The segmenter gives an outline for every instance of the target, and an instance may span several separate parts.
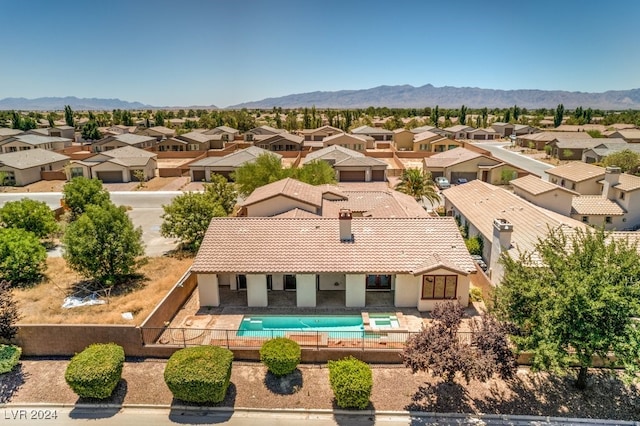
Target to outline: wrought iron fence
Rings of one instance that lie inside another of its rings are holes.
[[[299,343],[301,347],[309,349],[338,348],[367,350],[398,350],[402,348],[409,337],[417,332],[387,330],[381,331],[338,331],[278,330],[266,330],[252,331],[184,328],[154,328],[146,327],[141,329],[144,345],[158,344],[184,347],[206,345],[214,345],[234,349],[259,349],[265,341],[277,337],[287,337]],[[471,343],[472,332],[458,332],[458,338],[462,341]]]

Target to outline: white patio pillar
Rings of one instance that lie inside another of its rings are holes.
[[[266,275],[262,274],[246,274],[247,284],[247,305],[250,307],[264,307],[268,306],[268,296]]]
[[[364,274],[346,274],[346,307],[365,307],[366,303],[366,278]]]
[[[371,182],[372,180],[372,172],[370,168],[367,168],[365,171],[365,181],[367,182]]]
[[[296,298],[298,307],[316,307],[316,278],[315,274],[296,274]]]
[[[218,278],[216,274],[197,274],[199,300],[200,306],[212,306],[216,307],[220,305]]]

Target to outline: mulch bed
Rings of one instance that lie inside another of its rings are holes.
[[[627,420],[640,420],[640,389],[636,386],[626,386],[617,375],[606,371],[592,370],[588,389],[582,392],[573,387],[574,376],[559,377],[543,373],[532,373],[523,368],[511,382],[495,380],[484,383],[473,381],[467,385],[461,381],[451,384],[443,383],[424,373],[413,374],[401,365],[372,365],[374,385],[369,408],[377,410],[411,410],[439,412],[536,415]],[[273,377],[260,363],[236,362],[233,367],[231,383],[224,401],[217,405],[225,407],[335,409],[333,395],[329,385],[328,370],[324,364],[303,364],[292,374],[283,378]],[[24,360],[13,372],[0,376],[0,403],[24,403],[43,402],[68,404],[95,402],[79,399],[66,384],[63,376],[69,360]],[[175,405],[184,403],[174,400],[164,382],[163,375],[166,360],[146,359],[128,361],[125,365],[122,379],[112,397],[101,403]]]

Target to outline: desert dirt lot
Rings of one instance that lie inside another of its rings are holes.
[[[82,277],[67,267],[63,258],[47,258],[46,278],[43,282],[32,287],[13,290],[22,317],[20,323],[77,324],[81,323],[96,324],[140,324],[168,291],[186,271],[193,262],[193,258],[164,256],[147,258],[147,263],[140,268],[141,277],[131,283],[134,290],[128,292],[116,287],[107,299],[109,304],[70,308],[72,309],[61,308],[64,298],[75,293],[79,296],[86,295],[82,287],[88,287],[88,283],[84,282]],[[124,312],[132,312],[134,320],[128,320],[121,318]]]
[[[508,382],[494,380],[484,383],[473,381],[467,386],[461,378],[453,384],[443,383],[425,373],[414,374],[400,365],[372,365],[373,387],[369,408],[377,410],[410,410],[436,412],[511,414],[592,418],[601,419],[640,420],[639,388],[626,386],[616,377],[605,371],[592,371],[589,387],[582,393],[573,387],[574,376],[561,377],[521,370],[515,379]],[[234,362],[231,381],[225,400],[216,406],[226,407],[283,408],[293,409],[312,408],[329,409],[336,408],[328,378],[328,370],[325,364],[303,364],[293,373],[280,379],[268,374],[260,363]],[[24,360],[13,372],[0,376],[0,403],[17,403],[42,402],[71,404],[97,401],[79,399],[64,382],[64,374],[68,360]],[[162,377],[166,360],[146,359],[126,361],[121,381],[111,397],[103,402],[118,404],[152,404],[169,405],[183,402],[174,400]]]

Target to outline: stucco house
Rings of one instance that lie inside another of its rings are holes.
[[[510,123],[500,122],[495,122],[491,124],[491,128],[501,137],[508,137],[515,133],[515,129],[514,124]]]
[[[365,136],[342,133],[337,133],[337,134],[324,138],[321,145],[326,148],[335,145],[337,145],[354,151],[363,152],[367,149],[374,149],[374,140],[369,136]]]
[[[333,145],[317,151],[309,153],[301,163],[303,165],[309,162],[318,160],[327,161],[333,167],[336,172],[336,180],[339,182],[370,182],[372,181],[385,182],[387,178],[386,173],[388,165],[387,163],[376,158],[365,156],[363,153],[345,148],[338,145]]]
[[[304,144],[304,137],[285,132],[280,133],[257,139],[254,139],[254,145],[260,148],[271,151],[302,151]]]
[[[548,143],[551,148],[551,156],[560,160],[582,160],[585,151],[601,145],[605,141],[612,146],[621,144],[624,145],[629,145],[622,139],[618,139],[586,138],[569,138],[567,139],[559,137]]]
[[[477,270],[466,248],[453,218],[376,219],[372,218],[352,218],[350,210],[341,210],[336,218],[213,218],[190,272],[197,275],[200,306],[219,306],[225,303],[219,288],[226,286],[228,290],[246,292],[247,307],[269,307],[269,296],[272,292],[295,291],[297,307],[317,307],[323,292],[337,292],[343,298],[345,307],[366,307],[368,292],[387,292],[390,296],[390,306],[416,308],[421,311],[432,310],[437,302],[454,299],[462,306],[468,306],[470,274]]]
[[[608,134],[608,138],[620,138],[624,139],[627,143],[640,143],[640,129],[634,129],[628,129],[618,130],[612,133]]]
[[[18,134],[1,140],[0,141],[0,151],[3,153],[7,153],[35,149],[41,149],[53,151],[56,150],[61,150],[72,145],[72,140],[67,138],[29,134]]]
[[[609,143],[607,139],[599,139],[599,143],[590,149],[585,149],[582,155],[582,161],[586,163],[598,163],[603,161],[608,155],[620,152],[624,150],[629,150],[640,154],[640,144],[627,143],[627,142],[620,143],[618,139],[614,139],[614,143]]]
[[[470,130],[466,132],[467,139],[474,140],[493,140],[498,138],[499,136],[496,131],[492,128],[483,129],[481,128]]]
[[[433,132],[434,128],[435,129],[437,128],[434,126],[427,125],[423,126],[417,127],[409,130],[415,134],[423,133],[424,132],[429,131]]]
[[[270,126],[264,125],[251,129],[244,133],[244,140],[247,142],[257,142],[267,137],[286,132],[286,130],[274,128]]]
[[[168,128],[164,126],[153,126],[136,132],[136,134],[151,137],[157,140],[158,142],[166,138],[170,138],[175,136],[175,130]]]
[[[601,186],[598,182],[604,178],[605,169],[594,165],[576,161],[549,169],[545,171],[549,177],[549,182],[571,190],[583,195],[599,195],[603,192]]]
[[[372,137],[375,142],[388,141],[393,141],[394,135],[392,131],[382,128],[378,128],[369,126],[361,126],[351,130],[352,135],[368,136]]]
[[[206,151],[210,149],[220,149],[224,148],[224,142],[222,140],[220,135],[209,135],[199,132],[193,131],[178,136],[166,139],[158,143],[157,146],[158,151]]]
[[[323,185],[315,186],[290,178],[286,178],[258,188],[241,203],[241,209],[237,216],[256,217],[336,217],[340,209],[347,209],[351,211],[353,217],[383,217],[387,218],[402,217],[425,217],[429,215],[412,197],[393,190],[363,189],[353,190],[335,185]]]
[[[424,158],[423,163],[423,169],[430,172],[433,177],[445,176],[450,182],[454,182],[459,178],[470,180],[480,179],[489,182],[500,181],[500,175],[495,167],[505,163],[496,159],[462,147],[459,147]],[[517,169],[512,168],[517,173]]]
[[[268,154],[276,157],[280,160],[282,155],[262,149],[256,146],[252,146],[245,149],[236,151],[221,157],[215,156],[207,157],[196,161],[189,164],[190,174],[192,182],[211,181],[211,174],[218,174],[223,176],[229,180],[231,179],[231,175],[236,169],[249,162],[255,161],[261,155]]]
[[[570,216],[572,212],[572,201],[574,197],[581,195],[576,192],[547,181],[545,181],[533,175],[529,175],[509,181],[516,195],[528,201],[533,204],[566,216]]]
[[[394,143],[397,150],[402,151],[409,151],[413,150],[413,142],[415,134],[411,130],[401,129],[397,129],[393,131],[394,135]]]
[[[24,133],[23,131],[19,129],[15,129],[0,127],[0,141],[1,141],[10,137],[12,137]]]
[[[590,138],[590,134],[583,132],[570,132],[547,131],[543,132],[530,134],[518,135],[516,139],[516,145],[527,148],[532,148],[538,150],[544,150],[545,146],[557,138],[567,139],[571,138],[580,139],[586,139]]]
[[[468,139],[468,132],[475,130],[473,127],[459,124],[442,129],[445,136],[454,139]]]
[[[106,183],[119,183],[135,181],[139,180],[137,174],[142,172],[142,180],[148,180],[152,178],[156,175],[157,165],[157,154],[144,150],[129,146],[119,148],[105,151],[96,154],[83,160],[72,160],[69,172],[71,178],[79,176],[83,176],[89,178],[96,178]]]
[[[219,126],[212,129],[207,130],[202,133],[207,135],[218,136],[220,141],[224,143],[229,142],[233,142],[239,134],[239,130],[232,128],[228,126]]]
[[[584,224],[571,218],[534,205],[501,187],[491,185],[479,180],[475,180],[466,184],[452,187],[443,191],[444,204],[447,215],[457,217],[461,224],[468,227],[469,236],[481,235],[483,242],[483,257],[489,268],[487,273],[493,284],[498,285],[503,277],[503,269],[498,259],[505,250],[509,256],[517,259],[520,251],[534,251],[538,238],[544,238],[550,229],[562,228],[569,230],[577,227],[584,228]]]
[[[35,149],[23,150],[0,154],[0,170],[4,175],[4,185],[24,186],[41,180],[41,172],[46,171],[57,171],[63,169],[65,165],[69,162],[69,157],[65,155],[60,154],[44,149]]]
[[[326,125],[318,128],[312,129],[304,129],[299,132],[300,135],[303,136],[305,142],[321,142],[325,138],[340,133],[344,133],[342,130],[332,126]]]
[[[138,134],[124,133],[117,135],[110,135],[92,143],[91,147],[92,151],[97,153],[124,147],[132,147],[142,149],[155,146],[157,142],[155,137]]]

